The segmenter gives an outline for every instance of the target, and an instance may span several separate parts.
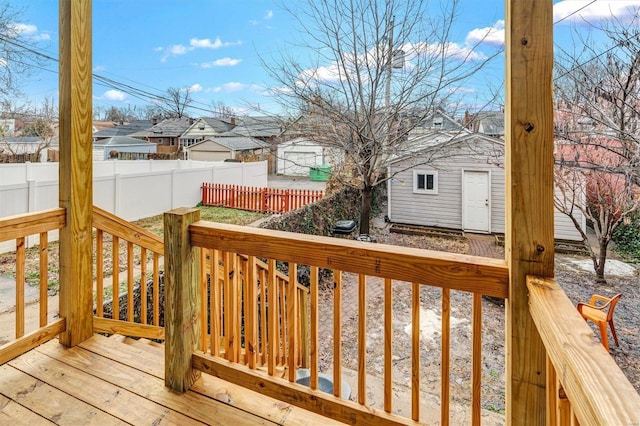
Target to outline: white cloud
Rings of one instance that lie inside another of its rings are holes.
[[[258,25],[258,21],[254,19],[250,20],[249,21],[250,24],[256,26],[254,25]]]
[[[212,90],[216,93],[222,92],[231,93],[238,92],[246,89],[247,85],[242,83],[236,82],[229,82],[215,88]]]
[[[241,61],[241,59],[238,59],[226,57],[224,58],[218,59],[213,61],[204,63],[200,63],[199,66],[206,69],[206,68],[221,67],[230,66],[234,66],[238,65]]]
[[[127,96],[124,92],[119,91],[119,90],[112,89],[107,91],[103,94],[102,98],[109,101],[122,101],[126,100]]]
[[[203,39],[193,38],[190,41],[190,45],[193,49],[197,48],[218,49],[224,47],[228,47],[240,45],[242,44],[242,41],[230,42],[222,42],[221,38],[216,36],[215,40],[211,41],[211,39],[207,38]]]
[[[469,31],[465,40],[468,45],[486,44],[499,47],[504,46],[505,36],[505,20],[499,20],[490,27],[479,28]]]
[[[164,50],[164,47],[158,46],[160,47],[155,47],[153,50],[156,52],[160,52]]]
[[[46,41],[50,40],[50,35],[45,32],[38,32],[37,26],[32,24],[18,23],[10,24],[10,28],[15,32],[20,35],[27,37],[35,41]]]
[[[274,15],[272,10],[268,10],[263,19],[268,20],[272,19]]]
[[[634,19],[640,10],[640,0],[601,0],[594,2],[586,0],[564,0],[554,4],[554,22],[560,21],[577,24],[584,23],[594,24],[600,21],[608,20],[613,18],[623,21],[628,21]]]
[[[97,65],[99,66],[95,66],[93,69],[94,72],[97,72],[106,70],[106,66],[102,65]]]
[[[203,87],[198,83],[194,83],[189,89],[190,92],[193,93],[203,92]]]
[[[406,55],[405,60],[409,61],[417,56],[427,55],[434,56],[439,56],[443,55],[445,57],[465,61],[485,60],[487,58],[485,54],[476,50],[471,47],[452,42],[442,44],[438,43],[433,44],[423,42],[403,45],[402,48]]]

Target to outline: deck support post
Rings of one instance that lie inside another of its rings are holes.
[[[192,355],[199,347],[200,337],[200,285],[199,281],[200,273],[200,249],[191,245],[189,233],[189,224],[200,220],[200,210],[191,208],[178,208],[165,213],[164,218],[165,268],[164,284],[165,300],[164,306],[165,346],[165,385],[176,392],[186,392],[190,387],[200,376],[200,372],[192,368]]]
[[[552,77],[553,57],[553,5],[551,0],[506,0],[505,8],[506,24],[506,78],[505,114],[506,164],[506,219],[505,252],[510,278],[509,296],[506,303],[506,425],[545,425],[545,383],[546,351],[529,311],[526,276],[554,277],[554,238],[553,169],[554,165]]]
[[[59,205],[66,210],[65,226],[60,230],[60,251],[59,255],[60,269],[60,316],[66,319],[66,331],[60,334],[60,342],[66,346],[75,346],[93,335],[92,321],[93,311],[92,231],[92,38],[92,0],[59,0],[59,138],[60,152],[59,175]]]

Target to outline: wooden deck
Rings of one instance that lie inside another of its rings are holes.
[[[136,425],[193,424],[228,425],[330,425],[339,423],[240,387],[205,374],[189,391],[182,395],[170,391],[164,385],[164,345],[142,339],[136,340],[116,335],[109,337],[95,335],[75,348],[66,349],[55,339],[5,364],[0,366],[0,424],[27,425],[53,424],[68,425],[92,424],[109,425],[132,424]]]

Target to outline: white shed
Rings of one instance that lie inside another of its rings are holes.
[[[277,148],[277,174],[295,176],[300,176],[309,175],[310,168],[325,164],[326,159],[325,154],[325,148],[309,139],[300,137],[279,144]]]
[[[475,133],[462,133],[444,142],[434,145],[429,145],[409,155],[393,160],[388,170],[392,177],[388,184],[388,216],[391,222],[462,230],[475,233],[505,233],[505,191],[504,142],[499,139]],[[582,237],[574,226],[569,217],[555,210],[555,239],[581,241]],[[585,222],[585,217],[578,217],[579,221]],[[526,187],[513,189],[527,191]]]

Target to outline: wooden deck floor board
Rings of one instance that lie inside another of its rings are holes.
[[[0,425],[24,426],[47,425],[54,425],[54,423],[37,414],[4,396],[0,395]]]
[[[205,397],[194,392],[188,392],[182,395],[172,392],[164,386],[163,380],[112,359],[102,356],[79,347],[67,349],[53,341],[36,349],[69,365],[87,372],[111,384],[125,388],[140,396],[197,420],[213,425],[231,425],[235,424],[256,425],[273,425],[274,423],[249,413],[244,412],[210,398]]]
[[[153,342],[133,340],[119,336],[109,338],[99,335],[95,335],[75,348],[65,348],[55,339],[40,346],[5,364],[0,366],[0,424],[37,426],[41,424],[78,425],[155,425],[170,424],[189,425],[198,424],[221,425],[266,425],[299,426],[314,425],[325,426],[342,424],[206,374],[185,394],[174,393],[164,386],[164,346]]]
[[[329,425],[340,425],[341,423],[301,409],[224,381],[215,377],[204,374],[192,387],[192,391],[227,404],[238,407],[245,411],[253,413],[284,426]],[[83,342],[80,346],[88,350],[107,353],[110,358],[135,368],[145,370],[159,378],[164,378],[164,359],[163,348],[143,342],[136,342],[131,339],[121,339],[96,335],[90,340]],[[124,347],[117,342],[126,343]]]
[[[135,424],[141,424],[148,423],[156,425],[199,425],[204,424],[178,413],[174,412],[161,405],[137,395],[123,388],[112,384],[55,359],[51,358],[39,351],[32,351],[12,361],[10,365],[42,381],[51,385],[75,398],[100,409],[128,423]]]
[[[0,394],[33,412],[58,425],[76,425],[89,424],[112,425],[125,425],[126,423],[55,388],[7,364],[0,366]]]

